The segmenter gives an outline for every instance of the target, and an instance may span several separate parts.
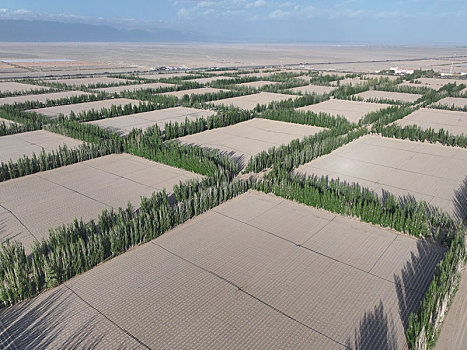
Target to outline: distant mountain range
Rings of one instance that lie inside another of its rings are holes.
[[[118,29],[110,26],[79,23],[68,23],[55,21],[29,20],[20,20],[0,19],[0,42],[161,42],[190,41],[195,39],[183,32],[164,28],[150,30],[132,30]]]

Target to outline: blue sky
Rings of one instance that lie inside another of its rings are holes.
[[[239,41],[322,42],[401,44],[436,44],[467,43],[467,0],[407,0],[403,1],[363,0],[213,0],[167,0],[163,1],[137,0],[128,1],[118,0],[83,0],[75,1],[37,0],[33,1],[17,0],[0,0],[0,18],[31,19],[42,19],[109,24],[117,27],[142,28],[164,27],[194,33],[202,40]]]

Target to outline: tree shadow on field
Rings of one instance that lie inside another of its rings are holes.
[[[443,257],[445,252],[444,248],[437,244],[428,240],[422,239],[417,240],[416,250],[410,253],[410,259],[406,261],[400,273],[393,275],[398,301],[399,313],[405,333],[407,330],[409,317],[412,312],[417,312],[421,301],[422,301],[431,283],[436,266]]]
[[[458,220],[464,224],[467,224],[467,177],[466,177],[463,182],[461,186],[455,191],[454,200],[453,198],[454,206],[454,215]]]
[[[73,349],[95,349],[106,334],[98,334],[95,330],[98,321],[96,317],[89,317],[85,322],[80,322],[82,310],[71,310],[70,306],[73,302],[73,293],[65,287],[61,287],[49,292],[47,297],[43,298],[39,296],[31,300],[23,302],[0,311],[0,349],[46,349],[50,348]],[[67,331],[68,326],[74,323],[79,325],[73,328],[71,332]]]
[[[397,339],[394,330],[394,321],[385,313],[382,301],[380,300],[379,305],[375,306],[373,310],[366,312],[360,321],[358,329],[355,328],[353,342],[351,338],[347,339],[346,346],[351,349],[362,350],[395,350],[398,348]]]

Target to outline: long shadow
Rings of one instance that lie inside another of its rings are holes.
[[[73,302],[72,293],[65,288],[58,288],[53,291],[45,298],[38,297],[29,301],[24,302],[0,311],[0,349],[47,349],[52,348],[73,349],[80,348],[91,349],[96,348],[106,334],[97,334],[92,332],[97,325],[97,320],[94,316],[69,333],[65,332],[65,328],[72,322],[80,322],[80,314],[84,310],[73,310],[69,307]],[[39,298],[43,300],[36,300]]]
[[[466,177],[463,182],[463,183],[455,193],[453,201],[454,203],[454,215],[458,220],[464,224],[467,224],[467,177]]]
[[[435,243],[420,238],[417,242],[416,251],[411,253],[411,257],[404,265],[400,273],[393,276],[398,300],[399,313],[405,332],[407,331],[409,317],[412,312],[416,312],[430,285],[437,264],[444,256],[445,249]]]
[[[381,350],[396,350],[398,347],[397,339],[394,330],[394,321],[385,313],[382,301],[380,301],[379,305],[374,307],[374,310],[370,312],[366,312],[360,321],[358,329],[355,328],[353,340],[349,338],[346,342],[346,346],[349,348],[359,350],[372,350],[376,349]]]

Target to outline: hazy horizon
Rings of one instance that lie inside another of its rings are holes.
[[[20,41],[65,42],[71,41],[154,42],[263,43],[351,44],[372,45],[466,45],[465,24],[467,20],[467,2],[457,0],[417,0],[386,2],[363,0],[323,1],[319,0],[308,1],[224,0],[215,1],[205,0],[132,1],[130,7],[126,1],[95,1],[85,0],[75,3],[47,0],[39,2],[23,0],[3,0],[0,10],[1,41]]]

